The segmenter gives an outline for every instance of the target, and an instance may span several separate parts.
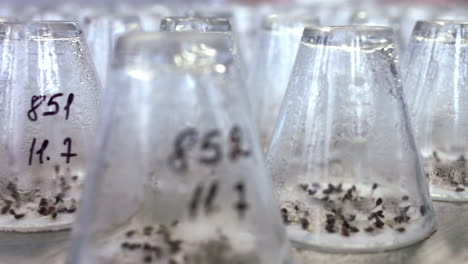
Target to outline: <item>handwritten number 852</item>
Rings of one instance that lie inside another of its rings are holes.
[[[187,153],[193,150],[200,140],[200,135],[198,131],[193,128],[187,128],[178,134],[174,143],[174,151],[169,157],[169,165],[175,172],[185,172],[188,168]],[[221,132],[216,129],[207,132],[201,137],[200,148],[200,152],[198,160],[201,164],[210,165],[216,165],[223,159],[223,153],[222,142],[220,142]],[[241,130],[237,125],[231,128],[229,135],[229,139],[227,143],[229,145],[227,153],[229,158],[234,161],[243,156],[250,156],[250,151],[243,150],[242,145],[243,143]]]
[[[31,98],[30,109],[27,113],[28,119],[31,121],[37,121],[38,117],[38,113],[36,111],[47,99],[47,95],[33,95]],[[59,113],[60,109],[60,104],[55,100],[64,95],[62,93],[58,93],[53,95],[48,99],[47,105],[50,111],[46,111],[41,115],[46,116],[55,115]],[[74,100],[74,93],[69,93],[66,104],[63,109],[65,112],[65,119],[68,120],[70,111],[70,107]]]

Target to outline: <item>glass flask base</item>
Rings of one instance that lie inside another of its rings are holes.
[[[435,230],[435,221],[430,220],[430,206],[417,204],[415,200],[409,194],[403,193],[395,188],[386,188],[377,184],[364,185],[338,184],[321,184],[316,183],[308,184],[303,183],[287,192],[282,193],[281,213],[287,229],[289,240],[298,248],[312,248],[332,252],[354,252],[358,253],[371,252],[379,252],[404,247],[429,237]]]
[[[0,216],[0,232],[33,232],[56,231],[70,229],[75,217],[73,214],[69,214],[67,215],[63,215],[57,216],[55,220],[51,216],[47,217],[41,217],[27,218],[23,220],[19,220],[14,218],[10,216],[6,217],[4,216]]]
[[[430,183],[430,189],[432,200],[459,202],[468,202],[468,183],[467,164],[464,155],[447,155],[446,153],[434,151],[430,154],[423,154],[426,174]]]
[[[377,236],[379,236],[378,240],[369,240],[367,236],[361,236],[360,241],[364,244],[346,243],[342,241],[338,235],[331,235],[329,239],[325,239],[321,236],[315,236],[296,228],[287,228],[288,236],[293,247],[299,248],[319,250],[319,251],[337,253],[374,253],[395,250],[406,247],[424,240],[430,237],[434,233],[436,232],[435,224],[431,227],[426,228],[423,230],[418,228],[406,229],[407,235],[403,240],[395,240],[392,242],[388,242],[390,237],[385,235],[386,230]],[[338,246],[332,241],[336,239],[342,243]],[[372,241],[372,245],[368,245],[369,241]],[[326,242],[330,241],[329,244]]]
[[[221,231],[221,229],[213,230],[212,226],[197,224],[179,224],[176,222],[170,225],[158,225],[127,229],[123,232],[116,235],[105,247],[99,254],[98,259],[98,263],[106,264],[155,263],[168,264],[166,263],[189,264],[236,264],[240,263],[245,264],[257,264],[261,262],[256,251],[255,238],[250,234],[239,232],[229,232]]]
[[[8,190],[8,195],[3,195],[0,200],[0,232],[32,232],[55,231],[69,229],[74,221],[76,212],[77,201],[81,192],[82,182],[77,176],[73,176],[69,182],[62,176],[59,189],[58,194],[45,198],[38,190],[33,194],[27,196],[19,193],[14,184],[9,183]]]
[[[452,190],[448,190],[444,188],[440,188],[431,184],[430,187],[431,196],[432,200],[446,202],[468,202],[468,191],[462,192],[455,192]]]

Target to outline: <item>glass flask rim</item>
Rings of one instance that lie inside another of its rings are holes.
[[[50,21],[34,21],[25,23],[14,21],[0,22],[0,34],[2,35],[1,39],[7,39],[18,40],[22,39],[33,40],[50,40],[57,39],[74,38],[82,36],[83,32],[77,22],[64,20]],[[11,36],[4,34],[7,28],[13,29],[14,28],[18,28],[16,36]],[[46,29],[46,32],[42,32],[42,30]],[[2,27],[3,24],[6,27]]]
[[[304,28],[303,36],[312,37],[318,35],[318,34],[322,36],[325,35],[331,35],[337,32],[342,32],[358,34],[365,34],[374,33],[387,34],[392,35],[394,30],[390,27],[384,26],[378,26],[356,25],[342,25],[340,26],[309,26]]]
[[[361,25],[357,26],[323,26],[305,27],[301,40],[302,45],[336,48],[339,50],[347,52],[356,51],[375,51],[375,50],[394,46],[394,33],[392,27],[380,26],[372,26]]]
[[[422,20],[418,20],[415,25],[415,27],[420,26],[426,25],[429,26],[435,26],[439,27],[448,26],[468,26],[468,19],[466,20],[461,20],[457,19],[453,20],[447,19],[424,19]]]
[[[191,30],[183,30],[181,31],[176,29],[177,27],[178,21],[198,21],[206,24],[213,27],[213,30],[207,31],[205,32],[232,32],[232,26],[230,21],[228,18],[220,16],[207,17],[195,16],[170,16],[162,19],[160,25],[160,31],[171,32],[193,31]]]
[[[465,42],[468,38],[468,20],[456,20],[436,19],[420,20],[416,22],[412,32],[411,37],[418,41],[431,41],[456,45],[466,45]]]

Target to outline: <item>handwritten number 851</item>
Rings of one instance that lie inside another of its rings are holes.
[[[38,117],[36,110],[46,101],[47,97],[46,95],[39,95],[37,96],[35,95],[31,97],[31,107],[27,114],[29,120],[35,122],[33,121],[37,121]],[[62,93],[52,94],[47,103],[47,106],[51,108],[50,111],[46,111],[41,115],[46,116],[55,115],[59,113],[60,109],[60,104],[55,100],[64,95]],[[70,107],[74,100],[74,93],[69,93],[66,104],[63,109],[65,112],[65,119],[68,120],[70,111]]]

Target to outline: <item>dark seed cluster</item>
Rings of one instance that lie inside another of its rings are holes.
[[[128,241],[121,242],[121,246],[122,250],[127,251],[134,251],[138,250],[142,251],[143,257],[142,259],[143,263],[151,263],[155,260],[159,260],[166,255],[173,255],[179,252],[181,249],[182,240],[172,239],[169,228],[164,225],[160,225],[158,229],[153,228],[153,226],[147,226],[143,228],[140,232],[136,230],[130,230],[125,233],[125,236]],[[164,245],[158,245],[150,242],[146,239],[141,239],[141,241],[135,241],[134,237],[138,237],[138,235],[145,237],[149,237],[153,235],[159,236],[162,240]]]
[[[315,219],[323,219],[320,214],[324,213],[323,228],[326,232],[340,234],[341,236],[348,237],[355,233],[363,231],[367,233],[374,233],[380,230],[387,229],[392,229],[400,233],[405,232],[405,225],[411,222],[410,210],[412,210],[412,215],[417,214],[424,216],[429,208],[425,205],[421,206],[415,206],[408,195],[404,195],[400,197],[381,197],[375,194],[380,187],[377,183],[372,184],[366,192],[371,194],[365,196],[361,195],[365,190],[360,190],[354,185],[344,189],[343,184],[326,184],[323,189],[319,183],[306,184],[308,183],[302,183],[298,185],[298,190],[302,193],[304,197],[303,201],[288,201],[283,203],[280,210],[283,220],[286,225],[297,224],[304,230],[310,231],[311,222]]]
[[[62,175],[58,179],[58,194],[50,197],[41,196],[39,189],[35,189],[33,193],[20,193],[15,182],[9,182],[6,187],[4,193],[0,193],[0,215],[10,215],[17,219],[22,219],[26,217],[28,213],[28,211],[31,212],[31,207],[25,205],[30,204],[34,204],[37,209],[33,210],[40,216],[49,216],[53,219],[57,219],[58,215],[63,213],[70,214],[76,212],[76,200],[70,197],[71,182],[78,182],[78,176],[74,175],[67,181],[66,177]],[[60,174],[60,166],[55,164],[54,171],[57,176]],[[69,167],[66,172],[70,173]]]
[[[247,256],[235,255],[230,240],[221,231],[217,230],[217,236],[211,239],[204,241],[200,241],[199,245],[192,241],[188,242],[181,239],[175,238],[175,231],[179,225],[178,221],[174,221],[171,225],[167,225],[147,226],[140,229],[134,229],[126,231],[119,248],[124,254],[117,256],[120,261],[123,255],[126,258],[132,258],[133,263],[153,263],[176,264],[194,264],[217,263],[233,264],[244,263],[258,263],[257,257]],[[256,260],[237,262],[244,258],[253,258]]]
[[[445,161],[441,159],[436,151],[434,151],[431,159],[429,159],[430,161],[426,162],[426,176],[431,178],[431,184],[438,186],[443,185],[451,189],[456,192],[465,192],[468,188],[468,183],[467,166],[465,157],[462,154],[456,161]]]
[[[66,202],[62,199],[63,195],[63,192],[52,199],[41,198],[39,203],[37,212],[42,216],[46,216],[50,215],[53,219],[55,219],[59,213],[74,213],[76,210],[76,200],[72,198],[71,200]]]

